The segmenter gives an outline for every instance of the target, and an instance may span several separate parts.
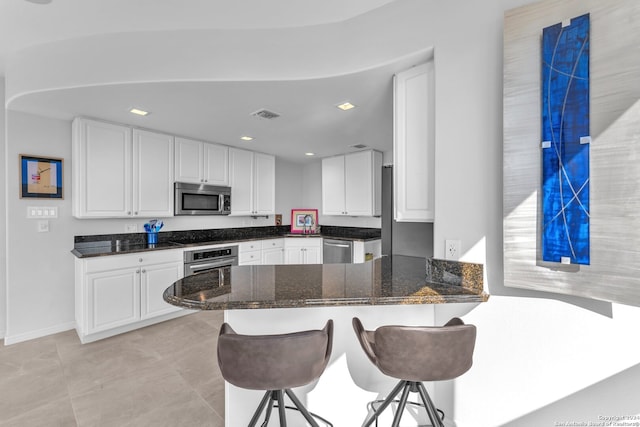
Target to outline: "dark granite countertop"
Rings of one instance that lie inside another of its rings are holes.
[[[266,227],[252,227],[164,232],[159,233],[157,244],[151,245],[146,244],[146,233],[75,236],[74,247],[70,252],[78,258],[85,258],[160,250],[209,245],[226,244],[234,244],[246,241],[269,239],[286,237],[307,238],[320,237],[336,239],[368,241],[376,240],[381,238],[381,229],[352,227],[322,226],[320,234],[298,234],[290,233],[290,226],[268,226]]]
[[[382,258],[359,264],[289,265],[267,265],[233,266],[222,280],[216,272],[198,274],[181,279],[166,289],[163,296],[167,302],[177,306],[193,309],[208,310],[264,308],[289,308],[300,307],[403,304],[476,303],[488,301],[489,295],[482,291],[482,266],[479,264],[480,282],[469,285],[468,277],[457,284],[439,282],[435,274],[426,279],[424,258],[400,256]]]

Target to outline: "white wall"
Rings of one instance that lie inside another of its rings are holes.
[[[72,328],[74,320],[74,287],[73,256],[70,252],[73,247],[75,235],[125,233],[125,224],[136,223],[140,232],[146,219],[129,220],[125,219],[110,219],[82,220],[71,217],[71,122],[9,111],[7,120],[8,146],[6,166],[7,174],[7,257],[7,297],[8,304],[6,337],[8,341],[15,342]],[[20,153],[64,158],[64,200],[19,199],[18,186],[18,157]],[[287,213],[298,204],[302,194],[301,166],[278,159],[276,165],[276,210],[283,213],[283,223],[287,224],[289,220]],[[165,230],[178,230],[273,225],[276,219],[272,215],[267,219],[224,217],[173,217],[165,219]],[[57,206],[59,210],[57,219],[50,220],[50,232],[38,233],[36,229],[37,221],[25,218],[27,206]]]
[[[5,337],[6,305],[6,221],[5,194],[7,181],[6,167],[1,178],[2,185],[0,185],[0,337]],[[5,164],[5,108],[3,101],[0,110],[0,164]],[[5,78],[0,76],[0,100],[4,100],[5,82]]]
[[[464,260],[484,263],[491,300],[476,307],[449,305],[436,307],[436,316],[441,324],[454,315],[465,315],[464,319],[478,326],[477,346],[472,369],[453,383],[438,385],[439,396],[446,398],[442,405],[456,420],[459,427],[485,427],[509,425],[553,426],[555,421],[598,421],[597,416],[640,414],[640,400],[620,399],[620,389],[637,390],[637,373],[627,377],[616,375],[632,366],[631,372],[636,372],[640,362],[640,345],[637,339],[637,326],[640,322],[640,308],[544,293],[514,290],[503,287],[502,234],[502,32],[504,11],[529,2],[516,0],[484,2],[465,1],[432,3],[430,17],[422,17],[426,42],[435,45],[436,89],[436,207],[434,236],[435,256],[443,257],[445,239],[461,239]],[[594,393],[599,394],[598,405],[593,405]]]

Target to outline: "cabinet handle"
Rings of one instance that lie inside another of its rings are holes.
[[[127,215],[131,215],[131,211],[129,211],[128,210]]]
[[[138,215],[138,212],[134,212],[134,215]]]
[[[140,274],[140,270],[136,270],[136,274]]]
[[[142,269],[142,273],[146,273],[146,270],[144,269]]]
[[[143,260],[143,258],[139,258],[139,262],[142,262]]]

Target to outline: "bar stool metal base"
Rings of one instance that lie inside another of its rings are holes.
[[[300,412],[309,423],[314,427],[320,427],[314,418],[315,417],[319,418],[330,427],[333,427],[331,423],[316,415],[309,412],[300,401],[290,388],[282,390],[270,390],[266,391],[259,405],[250,422],[248,427],[255,427],[260,416],[266,407],[265,419],[261,425],[261,427],[267,426],[269,421],[274,404],[278,409],[280,427],[287,427],[285,409],[294,409]],[[293,403],[295,407],[287,407],[284,403],[284,394],[286,394]]]
[[[397,410],[393,420],[392,427],[398,427],[403,413],[407,403],[409,392],[413,392],[419,394],[426,410],[429,418],[433,427],[444,427],[442,420],[438,415],[438,410],[433,403],[422,382],[418,382],[401,380],[394,388],[383,402],[367,419],[362,427],[369,427],[378,417],[394,400],[397,395],[402,391]]]

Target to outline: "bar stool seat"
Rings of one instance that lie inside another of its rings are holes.
[[[217,350],[218,362],[223,378],[230,383],[241,388],[266,391],[248,426],[255,426],[261,414],[266,407],[265,420],[262,425],[267,425],[275,402],[277,403],[281,427],[286,427],[284,393],[288,396],[298,410],[312,426],[319,427],[312,415],[292,392],[291,388],[307,385],[320,377],[327,365],[332,351],[333,321],[329,319],[322,330],[310,330],[284,334],[270,335],[238,335],[227,322],[223,324],[219,334]]]
[[[454,318],[442,327],[416,326],[418,327],[392,325],[379,327],[374,331],[365,330],[360,320],[354,316],[352,323],[360,343],[365,353],[374,365],[383,373],[400,381],[378,408],[365,420],[363,427],[370,426],[402,390],[402,393],[392,426],[398,426],[410,392],[417,392],[420,396],[433,427],[445,427],[439,414],[424,386],[422,382],[449,380],[460,376],[471,368],[476,336],[476,329],[474,325],[466,325],[460,318]]]

